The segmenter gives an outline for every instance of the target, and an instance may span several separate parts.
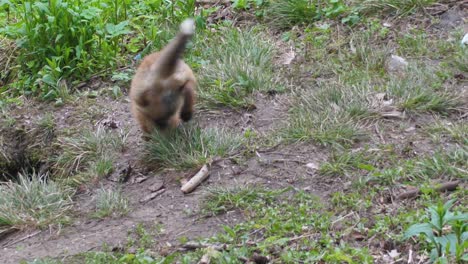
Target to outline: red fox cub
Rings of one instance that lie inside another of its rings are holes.
[[[178,127],[181,121],[187,122],[192,118],[194,110],[195,98],[196,79],[190,67],[180,58],[185,49],[186,44],[194,34],[195,28],[193,19],[187,19],[181,23],[179,31],[175,38],[165,47],[160,51],[145,56],[138,68],[132,80],[130,91],[131,109],[132,113],[139,124],[146,137],[156,128],[164,131]]]

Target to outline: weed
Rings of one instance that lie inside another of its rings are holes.
[[[215,215],[235,209],[245,209],[262,207],[269,205],[274,202],[277,196],[289,190],[288,189],[280,190],[270,190],[253,187],[240,187],[242,188],[227,189],[221,188],[211,189],[205,198],[204,201],[203,211],[209,212],[211,214]]]
[[[0,185],[0,226],[12,226],[17,228],[30,227],[38,227],[42,228],[50,225],[64,223],[69,220],[67,214],[71,208],[72,202],[71,197],[74,192],[70,189],[59,185],[48,178],[47,175],[38,175],[34,173],[29,175],[19,173],[18,178],[18,182],[8,182]]]
[[[453,141],[461,144],[468,145],[468,125],[462,122],[456,123],[444,123],[438,120],[437,122],[425,128],[428,134],[434,138],[441,136],[447,136]]]
[[[335,176],[344,176],[350,173],[355,172],[360,167],[364,166],[365,159],[363,155],[359,153],[355,153],[347,152],[342,153],[334,152],[328,161],[320,165],[319,172],[324,175]]]
[[[360,0],[360,9],[363,14],[376,13],[392,13],[398,16],[406,16],[410,14],[420,10],[431,5],[437,1],[433,0]]]
[[[365,72],[375,73],[381,75],[384,70],[385,62],[386,58],[389,53],[387,48],[381,48],[374,44],[376,36],[383,38],[388,30],[377,23],[373,22],[368,26],[370,27],[367,31],[353,33],[351,37],[351,42],[353,46],[354,50],[352,56],[353,64],[357,64],[359,67],[363,68]]]
[[[447,114],[451,112],[458,111],[461,102],[458,96],[451,90],[443,86],[443,79],[439,78],[433,68],[413,67],[408,70],[408,74],[403,78],[392,76],[386,88],[387,92],[393,97],[398,99],[398,103],[401,108],[409,112],[418,113],[430,112],[442,114]]]
[[[104,177],[109,175],[113,170],[113,161],[112,157],[106,156],[102,156],[96,161],[91,164],[91,171],[93,171],[97,176],[98,177]]]
[[[130,211],[129,204],[128,200],[123,195],[120,189],[115,190],[111,189],[100,188],[97,192],[96,197],[96,211],[92,216],[99,218],[103,218],[111,216],[114,217],[120,217],[126,215]]]
[[[427,34],[423,30],[417,31],[419,30],[413,30],[412,32],[405,34],[400,38],[396,39],[399,45],[399,50],[402,55],[415,57],[418,56],[423,56],[429,54],[430,52]]]
[[[271,43],[269,43],[261,32],[259,28],[240,31],[236,29],[228,29],[224,31],[222,35],[216,35],[206,45],[204,55],[204,59],[210,61],[200,69],[199,97],[210,106],[223,105],[235,108],[247,108],[254,104],[251,94],[257,91],[265,91],[282,90],[280,83],[278,83],[273,70],[272,62],[274,51]]]
[[[90,164],[90,162],[96,162],[94,167],[97,174],[99,175],[103,175],[111,171],[111,162],[115,156],[116,152],[123,150],[127,135],[122,132],[119,134],[111,131],[107,131],[103,126],[98,126],[95,132],[87,130],[74,137],[67,137],[59,139],[59,145],[62,149],[62,153],[57,157],[56,168],[62,176],[70,176],[79,171],[79,169]]]
[[[462,147],[460,147],[448,152],[446,151],[436,151],[432,156],[425,156],[415,159],[407,160],[401,163],[402,165],[391,168],[387,168],[380,170],[376,170],[372,172],[372,177],[384,184],[394,184],[399,181],[406,180],[413,182],[422,181],[427,181],[427,179],[436,178],[461,178],[466,177],[467,166],[466,165],[466,161],[468,157],[468,153],[466,149]]]
[[[468,48],[464,47],[459,47],[454,54],[454,59],[452,60],[455,67],[461,72],[468,72]]]
[[[323,2],[314,0],[313,1],[303,0],[272,0],[266,8],[264,12],[264,16],[267,23],[273,27],[282,30],[288,29],[294,26],[308,24],[323,18],[336,18],[349,10],[349,9],[345,2],[341,0],[327,0]],[[356,14],[350,14],[345,21],[356,22]]]
[[[331,83],[324,83],[314,90],[310,89],[304,91],[298,92],[293,106],[290,112],[290,124],[283,130],[283,137],[287,140],[313,140],[322,145],[343,146],[349,146],[364,136],[364,132],[359,127],[356,121],[362,120],[373,116],[369,106],[365,99],[369,92],[367,87],[361,87],[355,86],[349,87],[342,84]]]
[[[201,129],[197,125],[189,125],[174,131],[167,136],[156,130],[152,133],[151,141],[146,144],[146,158],[149,164],[157,163],[161,167],[181,169],[190,169],[201,165],[212,160],[216,157],[222,157],[231,154],[237,149],[241,147],[242,141],[240,137],[231,134],[222,129]]]
[[[276,28],[281,29],[287,29],[293,26],[302,24],[309,23],[314,20],[317,16],[317,10],[316,1],[300,0],[275,0],[271,1],[265,12],[265,19],[267,23]]]
[[[438,205],[429,207],[427,211],[430,217],[429,221],[425,223],[415,224],[408,228],[404,235],[405,238],[409,238],[417,235],[423,234],[431,249],[431,261],[439,261],[436,263],[452,263],[451,260],[455,263],[463,263],[468,260],[468,254],[466,254],[466,250],[468,243],[467,233],[468,231],[468,213],[452,212],[450,210],[456,200],[451,200],[443,204],[439,203]]]
[[[7,25],[0,30],[0,35],[16,41],[19,50],[16,62],[19,66],[17,74],[17,80],[9,86],[8,92],[13,95],[25,93],[39,95],[44,99],[58,100],[60,105],[65,101],[63,96],[68,94],[69,89],[61,84],[65,81],[84,80],[95,74],[102,74],[109,70],[115,70],[125,62],[124,51],[136,52],[142,50],[146,53],[155,48],[161,48],[173,35],[174,30],[165,29],[174,29],[185,17],[193,17],[195,12],[195,1],[136,1],[92,0],[85,3],[81,0],[67,1],[63,0],[45,1],[29,1],[8,1],[6,6],[8,10]],[[197,26],[204,28],[204,17],[196,16]],[[2,79],[4,73],[2,69]]]

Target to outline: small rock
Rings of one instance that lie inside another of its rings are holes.
[[[306,166],[307,167],[314,170],[318,170],[319,168],[319,166],[315,163],[314,163],[310,162],[312,163],[307,163]]]
[[[164,187],[164,185],[162,181],[157,181],[157,182],[149,186],[148,188],[151,192],[155,192],[158,191]]]
[[[134,183],[141,183],[147,180],[149,178],[146,176],[139,176],[134,179]]]
[[[395,259],[399,257],[400,255],[400,253],[395,249],[394,249],[389,252],[388,253],[389,256],[393,259]]]
[[[387,63],[387,69],[389,72],[398,73],[403,71],[407,69],[408,63],[405,59],[399,56],[395,55],[391,55],[391,56]]]
[[[468,33],[466,33],[463,38],[461,42],[462,45],[468,45]]]

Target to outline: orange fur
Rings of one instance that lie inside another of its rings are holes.
[[[191,69],[180,57],[187,43],[193,32],[187,29],[187,25],[181,26],[181,30],[175,38],[161,51],[150,54],[144,58],[138,67],[132,81],[130,90],[131,110],[135,118],[139,124],[144,134],[148,135],[156,128],[164,130],[177,128],[182,121],[189,121],[192,117],[194,111],[196,79]]]

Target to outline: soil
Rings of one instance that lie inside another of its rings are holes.
[[[260,151],[243,165],[239,165],[227,159],[217,163],[211,169],[209,178],[191,194],[184,195],[180,190],[179,180],[195,172],[153,171],[143,165],[140,154],[143,142],[140,137],[141,133],[129,111],[129,103],[126,96],[117,101],[104,96],[94,99],[86,98],[62,107],[55,107],[47,104],[31,101],[25,106],[11,109],[14,118],[28,129],[34,128],[38,120],[47,113],[53,114],[58,134],[65,130],[78,131],[84,128],[91,128],[99,124],[109,125],[113,129],[129,129],[127,147],[115,164],[116,168],[114,174],[118,174],[130,166],[132,169],[127,182],[121,185],[123,193],[130,199],[131,212],[127,216],[117,219],[109,218],[101,220],[91,218],[95,196],[95,190],[101,186],[108,188],[116,185],[115,178],[120,175],[111,175],[93,186],[87,186],[75,199],[75,214],[73,223],[58,230],[24,230],[15,232],[0,240],[1,251],[0,263],[17,263],[21,260],[29,260],[46,257],[64,257],[87,251],[102,249],[104,244],[109,248],[121,248],[125,246],[130,233],[139,224],[149,227],[159,224],[164,228],[156,237],[157,248],[175,247],[181,238],[193,239],[212,236],[224,225],[233,225],[242,220],[241,212],[234,211],[215,217],[199,217],[200,204],[210,187],[231,187],[249,185],[262,185],[269,188],[282,188],[290,186],[304,189],[322,197],[331,191],[330,182],[324,182],[305,164],[310,163],[318,164],[326,158],[326,154],[312,145],[280,146],[272,150]],[[229,110],[221,110],[214,112],[200,111],[195,117],[194,121],[205,127],[223,127],[239,132],[249,128],[261,133],[267,133],[279,125],[278,119],[286,115],[287,107],[281,103],[283,95],[257,94],[257,109],[252,111],[237,112]],[[149,186],[162,183],[165,192],[144,204],[139,201],[151,193]],[[137,177],[148,177],[145,181],[138,183]]]

